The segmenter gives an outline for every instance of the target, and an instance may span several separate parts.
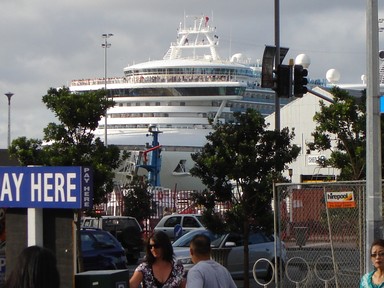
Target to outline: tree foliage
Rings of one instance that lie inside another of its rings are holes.
[[[130,182],[128,186],[123,188],[125,192],[124,199],[125,211],[126,215],[133,215],[140,223],[144,220],[149,218],[153,211],[152,211],[151,207],[154,207],[152,200],[152,196],[148,189],[148,183],[143,178],[136,175]]]
[[[267,130],[268,126],[260,113],[249,108],[244,114],[234,113],[235,120],[233,123],[219,124],[213,125],[214,131],[206,137],[208,141],[200,152],[192,154],[192,159],[196,162],[190,172],[194,176],[200,178],[209,190],[195,196],[198,202],[207,208],[204,214],[206,220],[216,222],[208,228],[214,229],[218,227],[229,228],[233,231],[241,231],[244,236],[244,252],[247,259],[248,253],[248,238],[250,225],[265,227],[273,223],[271,206],[272,192],[272,184],[276,177],[281,176],[281,172],[287,168],[286,164],[291,162],[299,155],[300,147],[290,144],[295,134],[289,132],[289,128],[285,128],[280,131],[272,130]],[[221,219],[214,214],[214,208],[215,202],[227,202],[231,203],[230,209],[226,212],[225,223],[216,221]],[[248,259],[244,260],[245,274],[248,270]]]
[[[88,92],[81,95],[71,93],[68,88],[64,87],[59,89],[50,88],[47,93],[42,99],[43,103],[53,112],[58,119],[60,123],[49,123],[44,130],[44,136],[43,140],[35,139],[29,139],[22,137],[13,140],[10,149],[11,156],[17,159],[21,165],[70,166],[89,166],[93,168],[94,174],[94,203],[98,204],[105,201],[107,192],[113,191],[113,182],[114,174],[113,170],[117,168],[126,155],[121,155],[118,147],[113,145],[106,147],[102,141],[94,136],[93,132],[97,127],[99,121],[109,107],[113,106],[114,102],[106,97],[104,90]]]
[[[366,138],[366,104],[365,93],[359,98],[352,96],[345,90],[335,87],[329,91],[332,93],[334,102],[329,105],[320,100],[320,111],[315,114],[314,120],[317,124],[317,126],[312,134],[314,138],[313,142],[307,144],[310,150],[324,151],[327,150],[331,151],[329,159],[320,159],[319,163],[324,167],[328,166],[340,169],[340,180],[356,180],[365,179]]]

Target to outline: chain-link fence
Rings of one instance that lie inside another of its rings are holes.
[[[278,234],[285,244],[287,252],[287,258],[285,262],[285,276],[280,282],[280,287],[358,287],[361,276],[364,272],[365,246],[364,236],[365,230],[365,182],[322,182],[307,184],[276,184],[275,190],[278,203],[277,220]]]

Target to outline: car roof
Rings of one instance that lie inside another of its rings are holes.
[[[177,247],[186,247],[185,245],[188,241],[188,247],[190,242],[195,235],[203,234],[206,235],[211,238],[211,242],[213,238],[217,239],[223,237],[229,233],[216,234],[209,230],[205,229],[197,229],[192,231],[191,231],[183,235],[178,239],[174,242],[173,242],[172,246]]]
[[[178,213],[174,213],[172,214],[163,216],[163,218],[169,218],[175,216],[202,216],[202,214],[186,214]]]
[[[129,216],[98,216],[94,217],[88,216],[87,217],[83,217],[83,219],[101,219],[99,218],[104,219],[136,219],[135,217]]]

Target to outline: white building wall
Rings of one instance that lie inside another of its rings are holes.
[[[281,108],[280,113],[280,127],[283,128],[288,127],[291,132],[293,127],[294,129],[295,137],[292,143],[297,145],[302,148],[300,154],[294,163],[288,164],[288,168],[293,169],[292,182],[299,183],[300,181],[300,175],[314,175],[318,174],[329,175],[338,175],[339,173],[338,169],[330,168],[321,168],[314,160],[318,157],[322,156],[329,157],[330,153],[329,151],[320,152],[312,151],[307,155],[307,147],[306,143],[313,142],[313,138],[311,134],[315,129],[316,126],[313,117],[316,112],[320,111],[319,101],[323,99],[310,93],[306,93],[302,98],[298,98]],[[269,129],[275,129],[275,113],[273,113],[266,117],[266,123],[270,124]],[[332,95],[326,91],[318,87],[314,89],[314,91],[332,99]],[[283,173],[289,180],[288,170]],[[326,103],[328,101],[322,100]]]

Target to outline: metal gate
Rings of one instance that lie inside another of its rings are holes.
[[[277,221],[276,233],[284,241],[287,252],[287,258],[285,262],[285,273],[280,273],[283,277],[278,281],[279,287],[358,287],[361,275],[364,274],[365,244],[365,194],[366,187],[364,182],[320,182],[322,183],[298,184],[276,184],[274,192],[277,200],[275,214]]]

